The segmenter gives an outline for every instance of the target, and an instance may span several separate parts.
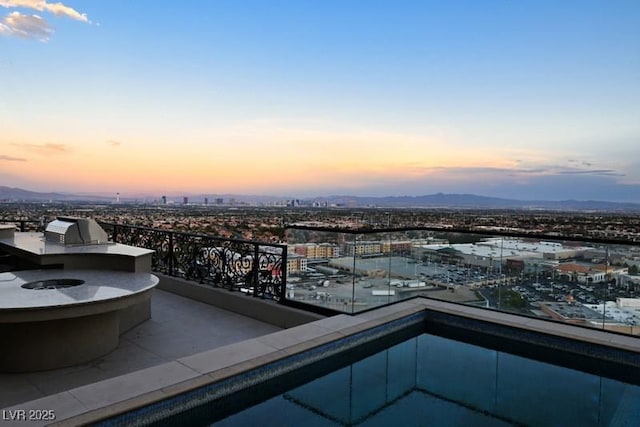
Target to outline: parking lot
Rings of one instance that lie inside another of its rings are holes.
[[[328,265],[336,274],[304,273],[289,278],[289,297],[333,308],[342,309],[346,306],[362,309],[408,298],[417,295],[424,295],[436,298],[477,304],[494,308],[509,309],[509,302],[517,301],[519,311],[526,312],[536,311],[540,301],[572,301],[596,305],[604,299],[611,300],[617,297],[629,297],[633,294],[609,284],[581,284],[539,274],[532,275],[503,273],[482,268],[435,262],[424,262],[408,257],[392,256],[363,258],[344,257],[331,260]]]

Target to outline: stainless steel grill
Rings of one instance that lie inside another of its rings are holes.
[[[46,241],[67,245],[78,245],[103,244],[108,242],[108,235],[100,226],[96,221],[90,218],[68,217],[57,217],[57,219],[49,223],[45,230],[45,235]]]

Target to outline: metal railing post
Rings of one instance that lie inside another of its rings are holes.
[[[287,248],[285,245],[282,249],[281,270],[281,280],[278,298],[280,303],[284,302],[286,298],[287,271]]]
[[[260,282],[259,271],[259,262],[260,264],[259,255],[259,245],[254,243],[254,250],[252,268],[253,293],[254,297],[260,296],[264,296],[262,285]]]
[[[170,231],[168,232],[169,236],[169,243],[168,254],[169,260],[168,271],[170,276],[174,276],[174,252],[173,247],[174,243],[173,238],[173,232]]]

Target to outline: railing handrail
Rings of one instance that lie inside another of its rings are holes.
[[[542,233],[512,232],[497,230],[487,230],[468,228],[455,228],[423,226],[395,227],[376,228],[364,227],[355,229],[351,228],[314,226],[296,225],[286,225],[285,231],[291,229],[350,234],[356,235],[359,234],[374,234],[400,232],[415,231],[423,231],[477,235],[488,235],[498,237],[529,238],[533,238],[543,240],[555,240],[603,244],[623,245],[640,246],[640,241],[605,238],[600,238],[585,236],[558,235]]]
[[[287,244],[267,242],[252,240],[238,239],[226,238],[204,233],[196,233],[185,231],[168,230],[166,229],[117,223],[99,221],[99,225],[106,225],[116,227],[123,227],[147,231],[171,233],[175,235],[179,235],[211,239],[241,244],[257,244],[261,246],[268,246],[280,248],[286,250]]]
[[[424,231],[469,234],[483,234],[499,237],[530,238],[604,244],[640,245],[639,241],[576,235],[554,234],[530,232],[514,232],[494,229],[488,230],[483,229],[452,227],[422,226],[385,227],[378,228],[370,227],[348,228],[337,226],[311,226],[294,224],[284,226],[284,230],[293,229],[350,234],[370,234],[415,231]],[[260,245],[276,247],[286,249],[288,245],[284,243],[276,243],[252,240],[219,237],[204,233],[197,233],[185,231],[171,230],[128,224],[115,223],[104,221],[97,221],[108,226],[125,227],[149,231],[162,231],[186,236],[203,237],[242,244],[250,244],[259,243]],[[31,223],[40,223],[41,220],[1,218],[3,222],[20,224],[21,231],[25,229],[24,224]]]

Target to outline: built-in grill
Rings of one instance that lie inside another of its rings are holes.
[[[70,217],[57,217],[57,219],[49,223],[45,230],[45,241],[58,243],[66,245],[78,245],[101,244],[108,243],[108,235],[96,221],[90,218]]]

